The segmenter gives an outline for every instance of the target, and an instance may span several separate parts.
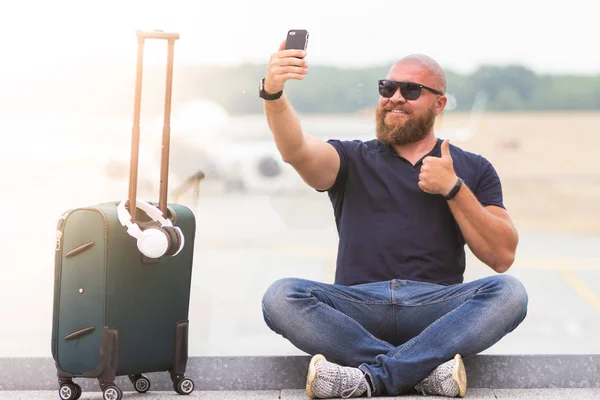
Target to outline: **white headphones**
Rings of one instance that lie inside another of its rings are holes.
[[[137,239],[137,246],[141,253],[150,258],[156,259],[164,255],[174,256],[178,254],[184,246],[184,237],[183,233],[179,227],[173,225],[170,220],[163,218],[161,210],[151,204],[138,200],[136,206],[143,211],[153,220],[160,223],[161,227],[149,227],[142,230],[139,225],[131,221],[131,216],[124,204],[129,200],[125,199],[119,203],[117,210],[117,215],[119,220],[122,225],[127,227],[127,233],[131,236]]]

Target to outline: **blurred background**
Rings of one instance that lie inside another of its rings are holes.
[[[0,7],[0,32],[3,36],[0,69],[0,159],[2,220],[0,278],[0,357],[50,357],[56,222],[65,210],[127,197],[137,44],[135,29],[160,29],[181,33],[175,45],[169,199],[190,206],[198,219],[190,312],[190,356],[302,354],[287,341],[266,328],[259,301],[272,281],[289,275],[332,283],[337,249],[337,234],[328,196],[308,188],[276,152],[258,97],[258,81],[265,75],[267,62],[291,28],[310,31],[308,50],[309,73],[305,80],[289,82],[285,89],[307,133],[324,138],[374,138],[374,108],[378,97],[377,85],[396,58],[420,52],[435,58],[446,71],[451,102],[436,122],[436,132],[464,149],[484,155],[496,167],[503,184],[505,204],[521,233],[517,259],[508,273],[520,278],[529,292],[529,314],[519,328],[485,352],[501,354],[600,353],[600,164],[596,156],[600,142],[600,53],[596,49],[596,18],[588,2],[574,0],[560,6],[538,1],[523,2],[431,1],[423,3],[373,0],[367,2],[317,1],[118,1],[89,2],[56,0],[49,2],[4,2]],[[165,41],[148,41],[145,47],[140,164],[138,197],[157,202],[167,47]],[[494,274],[467,251],[466,281]],[[200,170],[206,175],[198,188],[185,183]]]

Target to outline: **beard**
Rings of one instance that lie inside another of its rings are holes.
[[[432,129],[435,121],[435,104],[422,116],[418,118],[411,114],[406,114],[406,120],[402,121],[397,121],[387,124],[385,120],[388,110],[378,107],[376,110],[376,128],[377,138],[382,142],[391,145],[404,145],[417,142],[423,139]]]

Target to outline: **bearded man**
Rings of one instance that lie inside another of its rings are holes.
[[[297,115],[283,92],[285,82],[290,79],[303,79],[308,71],[304,50],[285,50],[284,43],[271,57],[266,77],[261,82],[260,97],[264,99],[265,113],[276,144],[283,160],[293,166],[307,184],[318,191],[327,192],[333,207],[339,238],[339,244],[334,285],[297,278],[280,279],[269,287],[261,300],[264,319],[269,328],[312,356],[307,373],[306,392],[309,398],[344,398],[364,396],[390,396],[416,392],[453,397],[466,395],[467,381],[463,359],[487,349],[516,328],[526,317],[528,297],[523,285],[515,278],[505,273],[514,262],[518,234],[504,205],[500,180],[491,163],[482,156],[469,152],[435,136],[434,118],[443,111],[447,101],[445,74],[437,62],[424,55],[412,55],[402,58],[392,65],[386,78],[378,82],[379,98],[376,110],[376,139],[369,141],[320,140],[303,132]],[[477,258],[496,272],[485,278],[464,283],[465,243]]]

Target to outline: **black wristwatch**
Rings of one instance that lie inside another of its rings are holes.
[[[455,185],[445,197],[448,200],[450,200],[455,197],[458,192],[460,189],[463,183],[463,180],[459,177]]]
[[[282,96],[283,92],[283,90],[280,91],[274,94],[272,94],[265,92],[264,88],[264,84],[265,78],[264,78],[260,80],[259,85],[259,97],[260,97],[266,100],[274,100],[278,99]]]

